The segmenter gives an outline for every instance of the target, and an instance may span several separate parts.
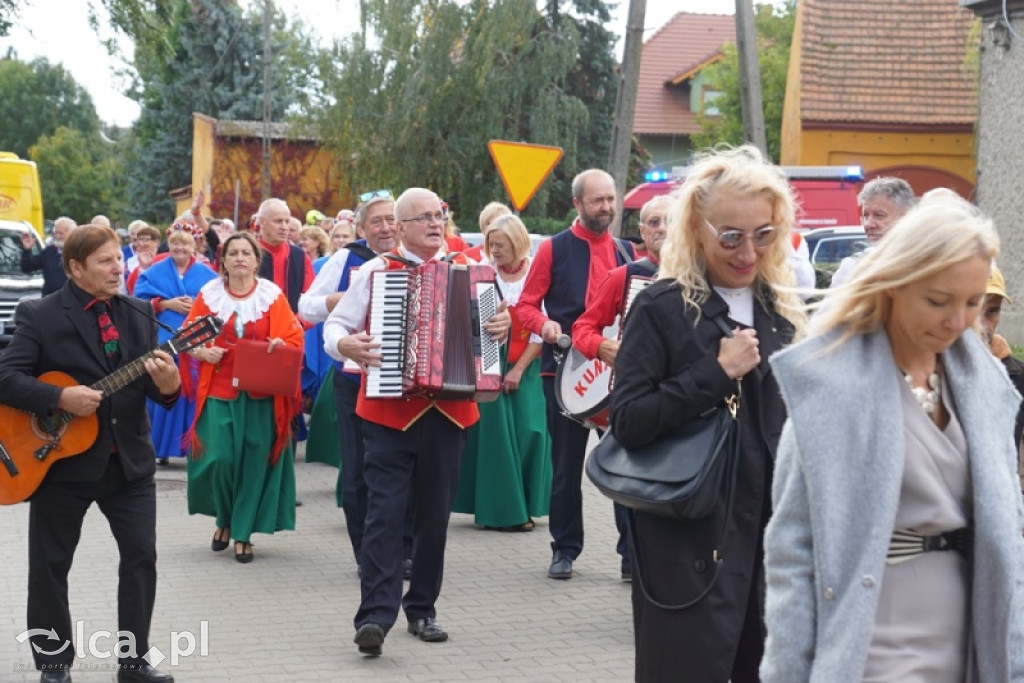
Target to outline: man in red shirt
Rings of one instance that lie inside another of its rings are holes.
[[[658,266],[661,247],[665,240],[667,229],[667,213],[672,201],[669,195],[661,195],[647,202],[641,210],[639,228],[647,254],[645,258],[610,271],[600,286],[593,300],[574,324],[572,330],[573,345],[589,359],[598,358],[610,366],[614,366],[619,344],[618,338],[610,339],[603,336],[603,330],[614,323],[616,317],[623,312],[626,288],[630,277],[654,277]],[[625,324],[624,315],[619,325]]]
[[[573,203],[579,216],[569,228],[541,243],[530,270],[517,308],[523,326],[544,338],[541,371],[548,415],[548,426],[552,441],[553,476],[549,522],[553,554],[548,576],[554,579],[569,579],[572,575],[572,564],[583,548],[583,525],[581,480],[589,429],[562,415],[556,398],[554,344],[563,331],[568,331],[594,297],[599,284],[609,271],[633,258],[632,245],[612,237],[608,229],[615,217],[616,195],[613,177],[603,170],[591,169],[578,174],[572,182]],[[620,533],[617,549],[623,558],[622,569],[624,577],[629,573],[625,510],[616,507],[616,520]]]

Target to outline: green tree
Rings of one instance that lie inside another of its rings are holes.
[[[38,58],[29,63],[18,61],[11,51],[0,61],[0,122],[0,149],[13,152],[27,158],[29,149],[41,136],[54,134],[59,127],[64,126],[77,129],[88,135],[97,135],[99,131],[99,119],[90,96],[61,65],[54,65],[44,58]]]
[[[796,0],[788,0],[774,5],[759,5],[755,7],[755,26],[758,44],[758,56],[767,144],[769,156],[777,162],[780,158],[782,118],[791,45],[796,13]],[[701,131],[693,136],[694,148],[709,147],[719,143],[738,145],[744,141],[738,60],[735,43],[724,47],[725,59],[711,66],[707,71],[708,79],[723,94],[714,101],[720,112],[719,116],[697,115]]]
[[[116,219],[121,213],[117,191],[118,162],[112,148],[114,143],[102,141],[98,135],[89,135],[77,129],[61,126],[51,135],[42,136],[30,151],[30,158],[37,163],[47,217],[55,218],[64,214],[83,222],[100,212]]]
[[[567,80],[566,92],[585,104],[588,115],[587,124],[579,129],[574,142],[577,151],[575,168],[563,163],[556,168],[548,185],[550,196],[546,209],[549,216],[562,218],[572,211],[571,194],[571,180],[579,170],[590,168],[607,168],[612,134],[614,109],[618,93],[617,60],[613,50],[616,40],[616,35],[607,28],[611,22],[610,5],[602,0],[548,0],[546,14],[551,26],[556,29],[570,21],[581,37],[578,58]]]
[[[415,185],[432,187],[449,201],[464,224],[472,224],[476,211],[489,201],[506,196],[487,151],[488,139],[505,139],[561,146],[565,153],[555,182],[543,185],[527,211],[528,215],[564,217],[571,200],[557,185],[586,165],[605,165],[609,137],[589,130],[601,95],[614,102],[612,61],[603,68],[595,57],[581,67],[580,58],[588,35],[587,55],[597,51],[600,2],[573,2],[572,11],[563,13],[555,1],[540,11],[532,0],[428,0],[366,0],[362,3],[361,32],[336,46],[322,64],[326,95],[315,121],[323,137],[341,159],[347,188],[354,193],[385,186],[400,189]],[[593,15],[591,24],[581,27],[582,17]],[[605,48],[610,53],[612,41],[608,33]]]
[[[262,120],[262,41],[262,15],[245,14],[235,0],[178,0],[165,39],[174,48],[166,56],[159,48],[159,43],[146,42],[136,46],[136,67],[140,78],[137,94],[142,110],[136,128],[138,147],[128,180],[132,214],[154,221],[164,221],[173,217],[173,204],[167,192],[191,183],[192,112],[200,112],[219,119]],[[273,84],[273,119],[280,122],[288,114],[302,110],[312,88],[316,52],[307,28],[276,11],[272,23]]]
[[[0,0],[0,37],[8,35],[9,30],[13,24],[13,21],[17,18],[19,5],[19,0]]]

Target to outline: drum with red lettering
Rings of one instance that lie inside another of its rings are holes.
[[[607,429],[609,424],[609,407],[610,402],[609,379],[613,368],[599,359],[588,359],[573,346],[566,351],[562,360],[558,367],[555,380],[555,396],[564,415],[579,422],[588,428]]]

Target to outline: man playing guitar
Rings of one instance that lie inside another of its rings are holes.
[[[86,512],[94,501],[107,518],[120,552],[118,603],[118,681],[172,682],[173,677],[155,670],[142,657],[151,649],[148,640],[156,586],[156,541],[155,456],[146,413],[146,397],[166,407],[176,402],[180,391],[180,377],[171,355],[157,350],[157,330],[150,305],[116,296],[124,269],[118,235],[108,227],[84,225],[69,233],[61,257],[69,280],[60,290],[40,299],[22,301],[17,310],[18,325],[9,347],[0,357],[0,402],[39,415],[61,412],[80,418],[97,415],[99,433],[93,445],[79,455],[56,461],[30,500],[28,628],[32,633],[53,633],[69,646],[58,650],[46,635],[31,637],[33,654],[43,682],[71,681],[69,669],[75,658],[68,601],[68,576]],[[146,355],[142,376],[111,396],[88,385]],[[36,380],[37,373],[62,370],[81,384],[62,387]]]

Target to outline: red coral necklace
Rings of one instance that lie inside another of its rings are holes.
[[[517,265],[513,267],[509,267],[502,265],[498,266],[499,270],[504,273],[509,275],[513,275],[520,272],[525,266],[527,261],[524,257]]]

